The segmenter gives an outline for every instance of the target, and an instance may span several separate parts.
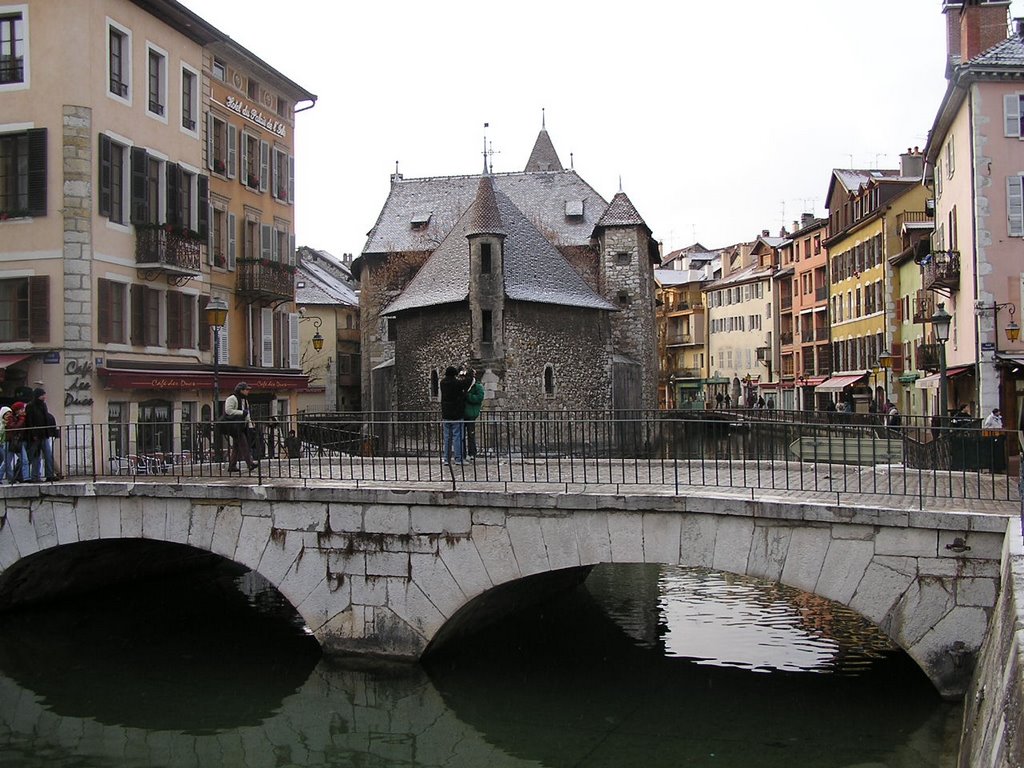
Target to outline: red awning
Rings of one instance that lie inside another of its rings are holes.
[[[213,371],[112,368],[99,367],[96,371],[107,387],[112,389],[175,390],[212,390],[214,383]],[[308,388],[308,376],[300,373],[250,371],[220,372],[218,376],[219,389],[223,392],[229,392],[239,383],[244,381],[255,391],[301,390]]]
[[[815,387],[825,382],[829,378],[826,376],[814,376],[812,377],[807,377],[802,380],[797,380],[797,384],[800,386],[806,386]]]
[[[941,374],[937,373],[915,380],[915,387],[919,389],[937,389],[940,385]],[[949,368],[946,375],[948,380],[954,378],[974,369],[973,365],[969,366],[960,366]]]
[[[16,353],[14,354],[0,354],[0,369],[5,369],[10,366],[14,365],[26,359],[31,357],[33,353]]]
[[[847,387],[864,379],[868,374],[867,372],[835,376],[816,386],[816,390],[823,392],[840,392]]]

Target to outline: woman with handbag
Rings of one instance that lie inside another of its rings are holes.
[[[223,418],[228,427],[226,431],[231,440],[231,448],[229,456],[228,472],[239,472],[238,459],[244,460],[249,470],[256,468],[257,464],[252,459],[249,441],[249,430],[253,428],[248,399],[250,388],[245,382],[239,382],[233,392],[225,401]]]

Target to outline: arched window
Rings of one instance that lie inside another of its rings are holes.
[[[439,400],[440,396],[439,387],[439,374],[437,369],[432,369],[430,376],[430,398],[433,400]]]
[[[554,369],[552,364],[547,364],[544,369],[543,382],[544,392],[545,396],[553,396],[555,391]]]

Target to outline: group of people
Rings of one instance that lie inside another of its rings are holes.
[[[447,465],[454,457],[454,463],[461,466],[466,458],[470,461],[475,460],[477,452],[476,433],[475,425],[480,413],[485,394],[484,388],[478,380],[480,373],[467,366],[460,370],[452,366],[447,366],[444,376],[439,383],[442,423],[442,464]]]
[[[0,483],[13,484],[17,482],[51,482],[59,479],[54,460],[53,441],[60,436],[55,419],[48,411],[45,389],[35,388],[30,402],[18,401],[9,406],[0,407]]]

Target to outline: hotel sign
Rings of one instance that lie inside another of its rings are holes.
[[[234,97],[230,95],[226,97],[224,106],[244,118],[281,137],[286,137],[287,126],[280,121],[269,118],[261,112],[247,106]]]

